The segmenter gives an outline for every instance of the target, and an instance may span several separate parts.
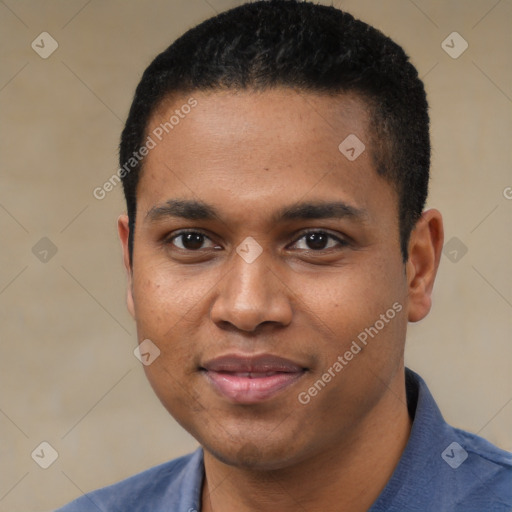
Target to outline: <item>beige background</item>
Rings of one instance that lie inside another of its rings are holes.
[[[1,153],[0,218],[1,235],[0,284],[1,381],[0,386],[0,512],[50,510],[85,492],[118,480],[196,448],[196,442],[179,428],[154,396],[133,353],[136,341],[134,325],[124,306],[125,283],[115,226],[116,217],[124,208],[121,186],[99,201],[91,193],[115,172],[118,139],[136,84],[149,61],[188,28],[217,12],[242,3],[230,0],[180,0],[170,1],[78,0],[56,1],[4,0],[0,2],[0,65]],[[501,447],[512,450],[512,345],[512,281],[510,272],[512,199],[511,152],[511,45],[512,3],[508,0],[447,1],[443,0],[349,0],[333,3],[376,26],[405,47],[425,80],[431,105],[433,152],[432,184],[429,205],[440,209],[445,216],[446,240],[456,236],[469,250],[457,263],[443,255],[432,314],[423,322],[410,328],[406,358],[409,366],[424,375],[448,422],[484,436]],[[41,441],[48,441],[60,455],[53,465],[44,471],[30,457]],[[470,46],[458,59],[452,59],[440,45],[452,31],[458,31]],[[47,59],[42,59],[30,46],[42,31],[48,31],[60,47]],[[57,254],[42,263],[31,250],[45,236],[57,247]]]

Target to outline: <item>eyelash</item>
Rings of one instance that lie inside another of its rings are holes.
[[[300,240],[304,238],[310,234],[322,234],[327,235],[328,239],[334,240],[339,243],[339,247],[346,247],[349,243],[349,242],[334,235],[324,230],[315,229],[311,229],[302,232],[295,240],[292,244],[296,244]],[[211,241],[210,237],[201,231],[195,230],[183,230],[185,231],[180,231],[165,239],[164,242],[167,245],[174,245],[173,241],[181,236],[188,234],[195,234],[204,236],[207,239]],[[190,249],[183,249],[179,247],[174,246],[175,248],[183,251],[192,252],[198,252],[203,249],[192,250]],[[329,250],[334,248],[326,248],[322,249],[317,249],[319,250],[309,249],[310,252],[322,253],[320,252],[324,251]]]

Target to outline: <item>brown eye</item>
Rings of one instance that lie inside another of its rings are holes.
[[[310,249],[317,250],[325,249],[329,238],[326,234],[322,233],[311,233],[305,236],[306,243]]]
[[[319,251],[343,246],[347,245],[347,242],[323,231],[313,231],[304,234],[294,244],[297,248],[314,251]]]
[[[190,232],[183,232],[179,234],[174,236],[170,241],[171,244],[181,249],[195,251],[204,248],[203,244],[208,241],[211,243],[211,247],[213,247],[213,243],[211,241],[207,236],[202,233],[198,232],[188,231]]]

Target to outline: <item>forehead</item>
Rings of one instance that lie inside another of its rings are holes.
[[[192,130],[196,135],[205,137],[206,142],[216,143],[227,134],[240,136],[246,135],[254,140],[256,136],[262,138],[266,133],[270,139],[279,131],[281,145],[288,140],[292,144],[297,137],[303,138],[306,133],[312,138],[318,137],[332,137],[335,142],[345,133],[357,132],[361,138],[366,138],[370,110],[367,103],[356,93],[324,94],[300,91],[290,88],[279,87],[262,91],[245,90],[207,91],[196,91],[188,95],[174,95],[161,102],[149,120],[148,133],[170,121],[174,125],[169,131],[168,143],[173,143],[169,138],[191,135]],[[192,103],[196,105],[192,108],[188,107]]]
[[[354,94],[324,95],[300,92],[284,88],[261,92],[245,91],[194,92],[189,95],[176,96],[163,102],[153,115],[148,126],[147,135],[155,140],[155,146],[145,158],[143,171],[138,188],[138,203],[147,211],[157,203],[166,201],[173,197],[188,197],[213,203],[222,197],[248,205],[256,201],[272,203],[283,202],[287,197],[292,203],[307,195],[323,196],[328,193],[348,203],[363,207],[369,198],[369,192],[382,187],[389,188],[388,184],[378,176],[374,169],[368,130],[369,110],[365,102]]]

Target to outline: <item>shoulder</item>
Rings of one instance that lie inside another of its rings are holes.
[[[202,450],[200,448],[195,452],[154,467],[107,487],[86,494],[56,511],[57,512],[84,512],[97,509],[106,512],[110,511],[127,510],[134,512],[149,510],[156,512],[163,510],[169,510],[169,505],[187,505],[184,510],[193,509],[198,496],[203,477]]]
[[[462,504],[471,505],[471,510],[477,509],[480,505],[484,511],[491,503],[496,511],[505,510],[509,512],[512,508],[512,454],[501,449],[477,435],[453,427],[454,434],[458,437],[458,445],[448,446],[443,453],[444,461],[452,461],[453,468],[462,480],[460,500]]]
[[[439,494],[431,500],[441,506],[440,510],[461,511],[467,512],[489,510],[495,512],[512,510],[512,454],[504,451],[478,435],[452,426],[445,422],[423,380],[420,384],[420,396],[429,404],[423,412],[428,411],[429,419],[421,418],[428,426],[427,431],[430,438],[426,443],[425,448],[433,452],[434,456],[428,458],[428,473],[431,480],[433,494]]]
[[[372,512],[417,512],[433,511],[462,512],[480,512],[484,511],[505,512],[512,511],[512,454],[500,449],[477,435],[451,426],[444,419],[425,382],[414,372],[407,370],[406,377],[406,386],[409,411],[413,420],[409,441],[391,478],[378,499],[371,508]]]

